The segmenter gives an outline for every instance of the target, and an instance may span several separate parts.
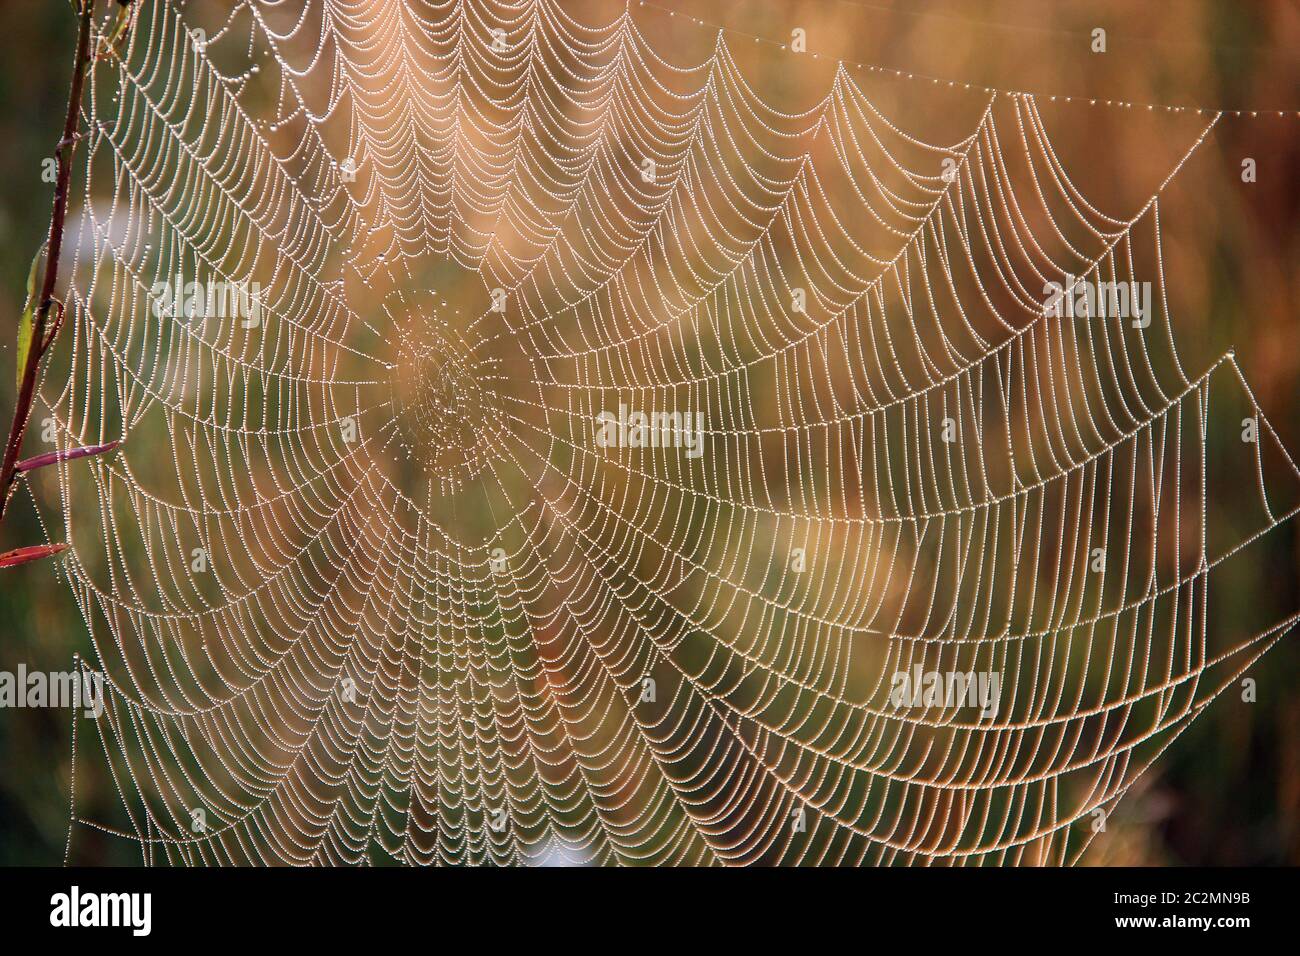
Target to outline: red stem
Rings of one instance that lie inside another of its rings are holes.
[[[67,544],[59,543],[28,546],[15,549],[0,555],[0,568],[6,568],[20,565],[56,555],[67,549]]]
[[[82,4],[74,70],[63,134],[57,151],[58,173],[54,198],[54,205],[47,244],[47,256],[31,346],[28,352],[13,419],[0,468],[0,521],[3,519],[13,488],[18,458],[34,400],[37,375],[41,358],[49,343],[45,343],[45,327],[53,302],[64,230],[72,166],[71,162],[77,139],[83,86],[90,58],[89,46],[93,0],[82,0]]]
[[[93,446],[79,447],[63,451],[53,451],[20,461],[15,466],[15,472],[29,472],[53,464],[77,459],[83,457],[99,455],[115,450],[121,443],[118,439],[107,443]]]

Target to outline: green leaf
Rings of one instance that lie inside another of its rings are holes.
[[[18,333],[16,379],[20,391],[28,358],[33,346],[35,335],[35,317],[38,306],[35,290],[38,270],[45,248],[43,244],[32,261],[26,286],[26,300],[23,311],[20,317]]]

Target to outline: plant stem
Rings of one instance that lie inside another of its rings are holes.
[[[83,88],[90,61],[90,40],[93,0],[82,0],[76,54],[65,124],[57,152],[58,171],[43,279],[31,348],[28,353],[13,418],[0,469],[0,521],[2,521],[13,490],[17,462],[33,405],[38,371],[43,352],[52,342],[45,342],[45,326],[52,308],[64,232],[73,156],[77,139]]]

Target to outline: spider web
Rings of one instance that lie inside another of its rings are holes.
[[[1034,95],[959,90],[964,134],[932,144],[875,105],[862,78],[839,63],[817,103],[790,108],[750,85],[734,43],[720,30],[703,58],[656,48],[646,9],[525,2],[243,2],[228,10],[149,0],[121,60],[96,64],[63,359],[42,384],[64,446],[126,438],[113,459],[59,466],[68,576],[111,693],[96,730],[126,822],[72,821],[137,843],[145,863],[1071,863],[1158,753],[1297,621],[1295,615],[1249,631],[1211,626],[1211,594],[1233,561],[1296,512],[1298,475],[1229,353],[1198,369],[1179,360],[1162,256],[1161,195],[1219,120],[1199,114],[1151,197],[1127,219],[1104,214],[1068,176]],[[1049,282],[1151,282],[1151,322],[1049,315],[1041,289]],[[700,414],[700,450],[598,445],[596,416],[621,408]],[[157,315],[154,285],[174,278],[254,287],[261,321]],[[956,701],[897,707],[891,681],[915,670],[1001,675],[996,715]],[[1250,526],[1212,521],[1212,500],[1231,493],[1255,518]],[[1257,440],[1234,444],[1248,420]]]

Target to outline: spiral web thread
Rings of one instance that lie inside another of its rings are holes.
[[[882,112],[843,65],[816,104],[786,112],[751,86],[724,32],[702,60],[654,49],[647,8],[595,8],[585,20],[559,2],[244,2],[228,10],[149,0],[122,59],[97,63],[63,363],[42,384],[63,446],[126,437],[119,456],[59,466],[68,575],[111,694],[96,730],[122,804],[122,822],[72,820],[138,844],[145,863],[1072,863],[1082,856],[1104,814],[1199,712],[1296,623],[1295,615],[1249,631],[1211,626],[1212,590],[1226,569],[1296,511],[1297,474],[1230,354],[1196,370],[1179,361],[1161,251],[1160,196],[1218,122],[1208,111],[1178,150],[1168,177],[1129,219],[1105,215],[1072,183],[1032,94],[963,93],[968,132],[955,142],[924,143]],[[178,274],[189,280],[258,283],[262,324],[156,316],[150,286]],[[593,422],[618,406],[700,412],[703,450],[598,446]],[[1152,323],[1045,315],[1046,281],[1151,282]],[[1001,674],[997,714],[959,705],[895,706],[891,675],[921,670]],[[1209,503],[1224,493],[1248,500],[1255,524],[1217,527]],[[1257,441],[1235,445],[1243,420],[1256,422]]]

